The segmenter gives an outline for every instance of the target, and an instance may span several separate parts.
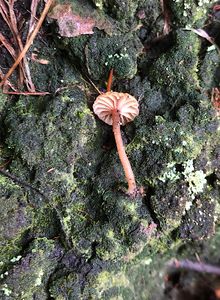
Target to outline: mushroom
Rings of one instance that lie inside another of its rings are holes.
[[[132,96],[127,93],[114,92],[108,91],[110,88],[108,83],[107,92],[102,94],[97,97],[93,105],[93,109],[95,114],[103,121],[108,124],[113,126],[113,131],[120,160],[123,167],[126,179],[128,183],[128,189],[127,193],[131,196],[136,195],[137,189],[135,178],[134,174],[132,170],[131,165],[125,151],[123,143],[120,129],[120,125],[124,125],[129,122],[133,121],[133,120],[139,113],[139,106],[137,100]],[[112,76],[112,74],[109,75]]]

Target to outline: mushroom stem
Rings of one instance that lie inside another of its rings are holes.
[[[124,170],[125,176],[128,183],[128,194],[133,195],[135,194],[136,190],[136,184],[134,174],[132,170],[131,165],[125,151],[121,134],[120,125],[120,117],[118,112],[116,109],[112,111],[113,126],[113,130],[117,148],[119,157]]]
[[[111,69],[109,75],[107,86],[107,92],[110,92],[111,91],[111,87],[113,79],[113,69]]]

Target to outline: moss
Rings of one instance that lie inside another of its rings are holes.
[[[202,62],[201,69],[200,67],[201,84],[204,89],[210,89],[210,88],[218,86],[219,83],[218,78],[217,72],[219,64],[219,54],[216,48],[213,49],[207,48],[207,52]]]
[[[1,117],[1,116],[4,111],[5,105],[7,101],[7,95],[6,95],[1,92],[0,93],[0,119]]]
[[[90,75],[93,80],[99,80],[103,78],[107,79],[109,70],[113,68],[118,78],[132,78],[137,71],[137,55],[142,51],[142,46],[137,36],[133,33],[129,33],[125,36],[122,36],[119,32],[115,35],[110,37],[100,32],[98,32],[90,38],[88,42],[86,42],[86,39],[80,37],[69,41],[69,51],[71,51],[70,55],[79,59],[82,59],[82,53],[78,51],[79,44],[81,51],[85,48],[86,60],[86,64],[89,71]],[[81,45],[83,42],[83,46]]]
[[[35,295],[41,299],[46,299],[47,295],[43,287],[45,283],[48,279],[50,275],[55,268],[58,261],[61,257],[62,253],[62,249],[54,241],[50,241],[45,238],[36,240],[29,246],[29,254],[21,259],[10,271],[10,275],[3,279],[2,284],[0,290],[5,294],[7,286],[7,291],[10,291],[8,299],[31,299]],[[2,293],[1,297],[4,297]]]
[[[159,88],[166,85],[166,93],[168,98],[168,102],[172,102],[172,105],[178,105],[180,101],[185,102],[192,103],[200,100],[199,97],[201,97],[196,91],[195,89],[199,88],[198,67],[198,56],[200,44],[199,39],[196,38],[194,33],[186,31],[179,30],[177,33],[177,42],[174,48],[173,47],[170,53],[166,53],[159,58],[156,62],[153,69],[151,70],[149,76],[150,80],[156,84]]]
[[[101,299],[105,298],[109,299],[113,297],[115,293],[115,296],[119,296],[119,291],[121,291],[121,295],[123,298],[126,294],[130,296],[129,297],[125,299],[132,299],[134,295],[134,286],[131,285],[131,283],[124,273],[125,272],[119,272],[116,274],[111,272],[103,271],[98,276],[96,280],[95,285],[97,286],[96,291],[97,295],[97,299]],[[114,288],[115,289],[110,292],[111,296],[106,297],[106,290],[111,290],[112,288],[113,286]]]
[[[139,0],[138,1],[134,1],[128,0],[124,1],[118,0],[111,0],[109,1],[108,2],[108,6],[110,13],[111,14],[117,19],[121,21],[124,20],[129,20],[129,21],[133,20],[135,12],[137,8],[139,3],[144,2]]]
[[[59,300],[64,300],[67,296],[67,299],[80,299],[81,290],[80,281],[80,276],[81,275],[72,273],[68,275],[67,275],[62,278],[59,278],[55,280],[50,288],[50,295],[51,297]]]
[[[28,236],[27,234],[31,226],[33,213],[31,209],[27,205],[27,198],[25,194],[22,189],[1,175],[0,178],[1,193],[0,197],[1,205],[1,216],[0,220],[1,234],[0,238],[1,248],[1,255],[2,269],[13,261],[14,257],[18,256],[26,240],[28,240]]]
[[[176,27],[184,27],[188,25],[189,26],[198,27],[202,26],[204,22],[204,18],[208,10],[212,4],[213,2],[210,0],[201,0],[196,3],[192,0],[183,1],[179,0],[174,0],[171,4],[171,8],[174,15],[175,22]]]
[[[159,4],[154,1],[92,1],[103,6],[97,12],[101,14],[109,13],[113,17],[118,18],[114,33],[111,37],[95,28],[94,35],[65,39],[61,42],[64,52],[52,51],[53,58],[47,72],[42,66],[33,65],[31,71],[38,78],[43,70],[42,81],[36,86],[40,89],[45,89],[53,71],[51,91],[57,92],[46,97],[19,97],[16,102],[11,103],[3,121],[6,129],[4,149],[9,148],[13,157],[7,168],[14,174],[40,190],[45,197],[24,189],[0,176],[4,206],[1,212],[7,216],[0,224],[6,231],[10,230],[6,243],[3,235],[2,274],[2,288],[0,296],[15,299],[46,299],[51,296],[56,299],[158,299],[163,293],[162,275],[165,262],[172,257],[177,257],[185,244],[194,254],[198,249],[198,240],[207,238],[213,234],[215,221],[219,170],[218,127],[208,97],[200,88],[205,82],[198,71],[200,67],[200,43],[194,33],[178,30],[171,49],[152,60],[149,68],[140,70],[139,57],[146,58],[136,27],[136,9],[143,8],[144,13],[153,11],[150,15],[140,20],[149,32],[162,27],[159,21],[154,29],[154,21],[160,12]],[[122,130],[127,152],[139,185],[144,187],[147,196],[130,199],[123,191],[127,184],[115,147],[105,148],[105,136],[111,144],[111,129],[96,119],[88,107],[94,95],[80,75],[87,73],[103,87],[111,66],[115,71],[116,78],[114,85],[117,90],[131,93],[138,98],[140,105],[140,116],[131,124]],[[176,7],[171,3],[177,24],[182,24],[181,2]],[[189,238],[197,241],[193,248],[187,242]],[[192,14],[197,6],[192,3]],[[17,219],[24,221],[17,226]],[[75,1],[79,8],[81,1]],[[44,58],[48,58],[49,48]],[[12,227],[8,220],[10,216]]]

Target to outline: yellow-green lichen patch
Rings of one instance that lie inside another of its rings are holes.
[[[174,181],[174,182],[178,180],[180,178],[180,174],[179,174],[176,169],[176,165],[173,161],[173,163],[168,163],[167,167],[166,168],[163,172],[158,178],[160,181],[165,182],[168,180],[170,181]]]
[[[193,161],[192,160],[185,162],[184,167],[185,165],[184,175],[189,185],[189,192],[193,200],[195,198],[196,194],[203,192],[204,188],[205,187],[207,183],[206,176],[202,170],[199,170],[195,171],[193,165]]]
[[[106,271],[102,271],[98,276],[95,283],[94,284],[96,287],[97,295],[97,299],[103,299],[104,294],[106,290],[109,290],[113,288],[117,290],[117,293],[120,297],[120,290],[122,293],[122,298],[123,296],[123,290],[128,291],[129,289],[129,293],[134,294],[134,286],[132,287],[131,283],[124,273],[125,272],[114,273]]]

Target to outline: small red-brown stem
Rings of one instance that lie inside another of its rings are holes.
[[[120,160],[123,167],[126,179],[128,183],[128,189],[127,193],[132,196],[134,196],[137,190],[134,174],[132,170],[131,165],[125,151],[122,139],[120,128],[120,118],[119,114],[117,110],[113,110],[115,111],[112,111],[113,125],[113,130],[117,148]]]
[[[109,75],[107,86],[107,92],[110,92],[111,91],[111,87],[113,79],[113,69],[111,69]]]

